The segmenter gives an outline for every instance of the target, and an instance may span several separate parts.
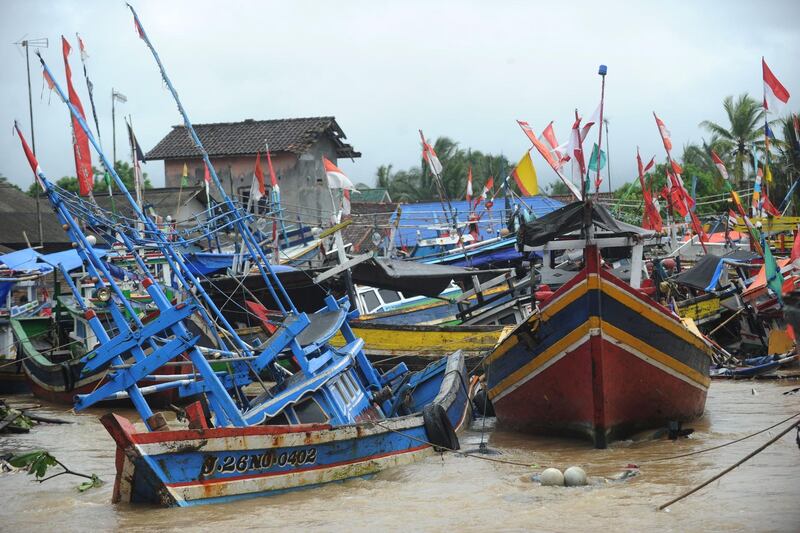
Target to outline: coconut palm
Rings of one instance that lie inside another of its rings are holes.
[[[733,174],[737,185],[741,185],[745,175],[745,165],[750,159],[750,149],[753,144],[762,145],[764,112],[761,103],[744,92],[736,98],[729,96],[724,99],[723,104],[730,125],[726,127],[711,121],[704,121],[699,124],[722,141],[730,142],[730,152],[723,155],[733,158]]]

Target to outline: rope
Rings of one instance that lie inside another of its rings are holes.
[[[662,510],[694,493],[715,481],[744,463],[777,441],[792,430],[796,428],[800,428],[800,422],[795,422],[766,443],[732,465],[690,490],[662,505],[658,507],[658,510]]]
[[[763,429],[735,440],[719,445],[692,452],[677,455],[654,459],[651,459],[640,461],[641,464],[664,461],[691,456],[700,454],[722,448],[745,440],[770,430],[800,415],[800,413],[797,413],[786,418],[775,424]]]

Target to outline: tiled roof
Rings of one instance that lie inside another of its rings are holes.
[[[38,244],[38,224],[36,214],[36,200],[7,183],[0,183],[0,244],[18,246],[25,242],[25,234],[32,244]],[[69,240],[54,213],[49,201],[43,196],[40,200],[40,205],[43,235],[44,244],[67,244]]]
[[[361,153],[354,151],[352,146],[343,141],[346,137],[334,117],[318,117],[268,120],[257,120],[248,119],[240,122],[197,124],[193,127],[211,157],[242,155],[249,155],[264,151],[266,141],[273,152],[281,151],[301,154],[305,152],[325,134],[337,148],[337,157],[348,158],[360,157]],[[157,160],[192,157],[197,157],[201,154],[194,144],[184,126],[176,126],[151,150],[146,155],[146,160]]]

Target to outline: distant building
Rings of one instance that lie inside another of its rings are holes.
[[[373,203],[384,204],[392,202],[391,198],[387,189],[383,188],[359,188],[359,193],[354,193],[351,198],[355,201],[362,203]]]
[[[209,205],[204,186],[190,186],[188,187],[171,187],[144,189],[142,193],[143,199],[143,208],[146,214],[154,219],[158,217],[165,220],[169,216],[183,227],[195,226],[205,221],[204,213]],[[132,208],[122,195],[114,195],[113,199],[106,194],[99,193],[95,195],[95,202],[101,207],[109,211],[115,210],[119,214],[132,218],[136,218]]]
[[[357,158],[362,155],[343,140],[347,138],[333,116],[267,120],[245,120],[241,122],[198,124],[194,127],[210,158],[225,189],[245,202],[251,186],[257,152],[262,154],[262,164],[268,189],[269,179],[265,151],[268,143],[281,192],[282,203],[287,218],[294,219],[300,214],[305,221],[320,223],[328,220],[332,209],[331,195],[328,190],[322,163],[323,155],[336,164],[339,158]],[[184,165],[188,165],[189,185],[197,186],[203,183],[204,169],[202,158],[184,126],[175,126],[146,156],[146,160],[163,160],[165,167],[165,186],[173,188],[180,188]]]
[[[36,199],[6,182],[0,182],[0,245],[13,250],[40,246],[36,210]],[[43,235],[43,252],[52,252],[68,249],[71,245],[66,233],[59,222],[47,198],[39,198]]]

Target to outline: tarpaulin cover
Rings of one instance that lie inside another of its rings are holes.
[[[185,260],[188,270],[195,275],[206,275],[230,268],[233,264],[233,260],[236,254],[227,254],[198,252],[185,255]],[[295,271],[294,267],[279,265],[272,265],[272,269],[277,273]]]
[[[681,285],[690,287],[709,292],[713,292],[722,288],[719,283],[720,278],[726,265],[736,263],[749,262],[758,257],[755,253],[745,250],[735,250],[723,256],[707,255],[701,257],[693,267],[678,274],[673,276],[672,280]]]
[[[446,289],[451,280],[468,280],[479,271],[450,266],[424,264],[411,261],[405,261],[380,258],[374,258],[354,266],[352,270],[352,278],[355,283],[381,288],[400,291],[407,295],[420,295],[432,297],[437,296]]]
[[[8,268],[18,271],[29,271],[38,270],[44,273],[50,272],[61,263],[68,271],[70,271],[81,267],[82,262],[76,250],[69,250],[48,254],[41,254],[33,249],[29,248],[13,252],[0,256],[0,263],[5,264]],[[107,250],[99,249],[95,248],[94,250],[100,258],[107,255]]]
[[[399,209],[401,211],[400,226],[395,235],[397,247],[413,247],[419,239],[425,239],[437,237],[436,231],[427,228],[435,224],[446,224],[449,220],[443,210],[440,202],[426,202],[424,203],[402,204]],[[491,210],[486,210],[484,202],[476,208],[476,213],[480,218],[477,223],[478,229],[482,239],[496,237],[500,229],[504,227],[511,212],[504,209],[504,201],[503,197],[497,197]],[[519,201],[527,206],[536,217],[541,217],[564,205],[563,202],[541,195],[530,197],[523,197]],[[467,222],[470,214],[470,208],[466,200],[452,200],[450,204],[455,212],[460,223]],[[391,218],[392,222],[396,221],[397,213],[394,213]]]
[[[561,236],[580,230],[584,225],[584,220],[586,204],[582,202],[574,202],[523,225],[518,232],[517,237],[519,243],[529,246],[540,246]],[[615,220],[606,208],[597,204],[592,204],[589,213],[593,225],[604,233],[621,236],[640,235],[645,235],[654,233],[638,227]]]

